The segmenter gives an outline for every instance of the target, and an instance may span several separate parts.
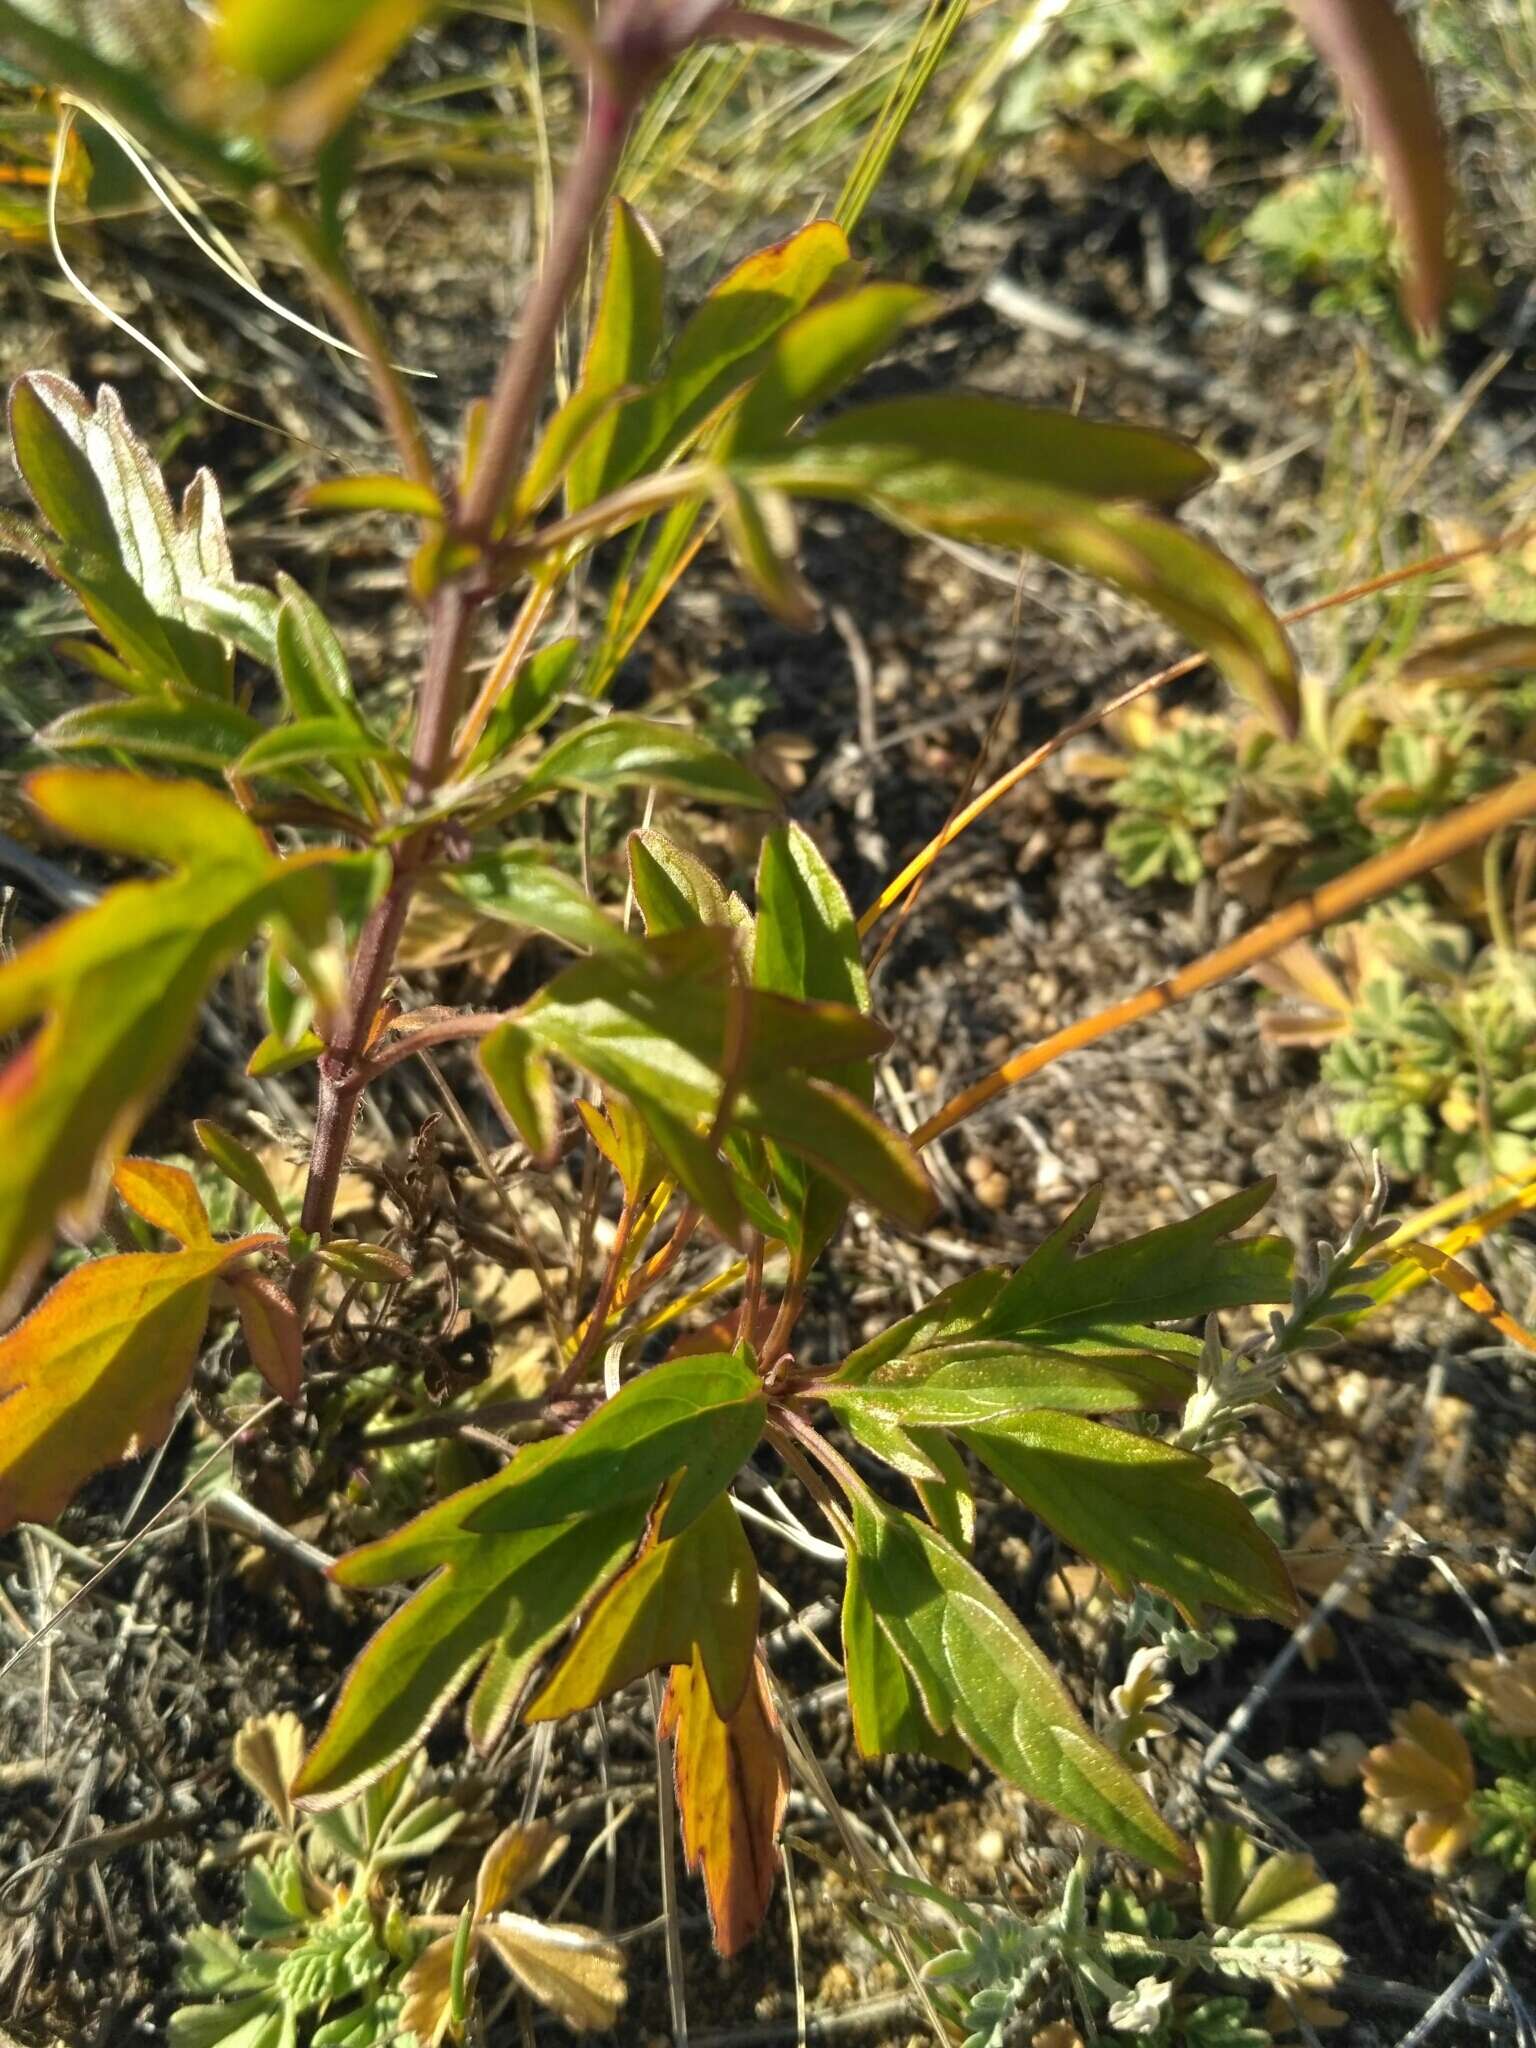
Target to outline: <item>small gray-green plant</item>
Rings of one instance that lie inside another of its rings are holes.
[[[952,1932],[952,1944],[932,1955],[923,1973],[953,2007],[967,2048],[1003,2048],[1021,2018],[1043,2019],[1051,2008],[1083,2015],[1096,2038],[1103,2033],[1195,2048],[1268,2048],[1270,2028],[1252,1999],[1267,1992],[1286,2002],[1329,1989],[1346,1961],[1340,1946],[1318,1930],[1334,1915],[1338,1896],[1308,1855],[1268,1854],[1240,1827],[1214,1822],[1198,1838],[1200,1883],[1146,1896],[1125,1885],[1105,1885],[1091,1898],[1088,1861],[1080,1858],[1053,1904],[1031,1919],[1004,1903],[964,1901],[914,1880],[901,1880],[901,1887],[927,1903]]]
[[[552,1925],[508,1909],[508,1903],[550,1868],[567,1844],[549,1825],[511,1826],[485,1849],[473,1881],[434,1862],[459,1834],[467,1816],[456,1800],[429,1792],[423,1756],[416,1751],[356,1798],[318,1817],[298,1812],[288,1790],[305,1742],[297,1716],[279,1713],[246,1723],[234,1745],[235,1766],[266,1803],[275,1824],[244,1841],[243,1908],[234,1933],[205,1923],[185,1942],[177,1987],[190,2000],[169,2021],[170,2048],[426,2048],[465,2037],[495,1979],[480,1986],[481,1965],[494,1959],[513,1983],[579,2031],[612,2025],[624,1997],[622,1953],[584,1927]]]

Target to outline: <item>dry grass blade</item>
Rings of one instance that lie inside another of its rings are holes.
[[[914,1133],[913,1145],[920,1150],[1003,1092],[1060,1059],[1242,973],[1297,940],[1344,919],[1410,881],[1475,846],[1506,825],[1536,814],[1536,773],[1528,773],[1450,814],[1405,845],[1379,855],[1290,905],[1247,934],[1190,964],[1173,976],[1082,1019],[1018,1053],[945,1105]]]

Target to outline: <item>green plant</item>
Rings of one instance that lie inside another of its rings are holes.
[[[1312,287],[1311,310],[1317,314],[1353,317],[1383,328],[1402,343],[1408,339],[1398,308],[1397,250],[1390,220],[1368,180],[1352,167],[1338,166],[1315,171],[1286,184],[1259,203],[1242,223],[1242,237],[1258,252],[1265,275],[1282,288]]]
[[[1199,1888],[1181,1885],[1146,1898],[1126,1885],[1105,1885],[1090,1903],[1087,1869],[1079,1862],[1054,1906],[1028,1920],[1008,1906],[961,1901],[912,1879],[900,1888],[928,1905],[958,1938],[932,1955],[924,1974],[950,1998],[958,1995],[965,2048],[1003,2048],[1021,2018],[1043,2018],[1048,2002],[1061,2001],[1107,2035],[1196,2048],[1267,2048],[1274,2032],[1290,2032],[1290,2009],[1334,1985],[1345,1960],[1339,1945],[1317,1931],[1334,1913],[1338,1897],[1306,1854],[1265,1855],[1256,1841],[1237,1825],[1212,1823],[1199,1836]],[[1250,2004],[1253,1985],[1271,1992],[1270,2015]]]
[[[980,103],[987,104],[989,132],[1001,140],[1025,134],[1065,116],[1133,135],[1232,132],[1303,73],[1310,56],[1292,14],[1279,0],[1219,0],[1193,11],[1180,0],[1118,0],[1116,5],[1060,10],[1053,34],[1032,36],[1014,25],[1001,32],[960,95],[969,134],[975,131]]]
[[[1177,724],[1135,754],[1115,785],[1116,814],[1105,840],[1123,879],[1132,886],[1141,886],[1162,876],[1192,886],[1206,873],[1199,842],[1221,817],[1234,779],[1230,739],[1220,726],[1188,721]]]
[[[245,1723],[234,1744],[234,1766],[266,1803],[277,1825],[245,1839],[242,1914],[235,1934],[204,1924],[186,1940],[177,1988],[195,2002],[174,2012],[167,2035],[176,2048],[384,2048],[431,2048],[446,2039],[462,2040],[495,1978],[484,1966],[494,1960],[514,1984],[577,2030],[611,2027],[624,1998],[622,1955],[615,1945],[581,1927],[545,1923],[508,1907],[562,1856],[568,1841],[545,1824],[507,1827],[483,1850],[472,1878],[437,1869],[467,1818],[453,1799],[425,1793],[425,1762],[418,1752],[403,1760],[357,1800],[312,1819],[295,1809],[287,1787],[303,1753],[303,1729],[295,1716],[281,1713]]]
[[[207,23],[175,11],[193,93],[4,0],[0,28],[29,61],[280,235],[370,374],[399,467],[328,477],[304,495],[314,513],[393,517],[415,541],[400,577],[422,612],[426,646],[407,731],[357,687],[341,638],[309,594],[237,576],[212,476],[201,471],[177,506],[116,398],[33,373],[12,389],[11,444],[37,518],[5,521],[4,542],[72,593],[86,627],[64,649],[101,688],[39,736],[42,750],[130,765],[42,768],[25,787],[43,825],[168,875],[118,884],[0,966],[0,1029],[36,1025],[0,1085],[0,1288],[21,1308],[59,1226],[132,1228],[107,1195],[174,1248],[105,1253],[73,1268],[0,1342],[0,1521],[53,1517],[91,1474],[163,1438],[195,1374],[209,1320],[237,1312],[246,1353],[279,1404],[309,1407],[319,1489],[349,1459],[438,1437],[458,1438],[422,1513],[350,1550],[332,1576],[355,1592],[424,1580],[365,1647],[291,1790],[307,1814],[344,1811],[394,1775],[460,1691],[472,1744],[488,1750],[514,1721],[564,1718],[653,1671],[668,1674],[657,1727],[674,1741],[686,1850],[703,1872],[720,1949],[739,1948],[766,1910],[788,1766],[759,1642],[757,1566],[730,1488],[770,1451],[819,1506],[845,1555],[844,1652],[859,1747],[981,1759],[1079,1827],[1170,1872],[1188,1855],[1129,1767],[1089,1733],[1051,1663],[970,1558],[974,1460],[1125,1591],[1146,1586],[1196,1628],[1207,1606],[1283,1621],[1296,1601],[1277,1549],[1194,1443],[1241,1415],[1280,1363],[1174,1326],[1300,1296],[1282,1241],[1233,1238],[1268,1197],[1260,1186],[1144,1237],[1079,1256],[1097,1207],[1092,1196],[1016,1271],[981,1270],[839,1362],[811,1363],[796,1335],[815,1273],[852,1200],[916,1229],[933,1207],[919,1149],[875,1113],[875,1061],[885,1049],[848,900],[808,833],[779,823],[762,836],[751,905],[652,823],[653,799],[772,814],[774,791],[696,726],[609,708],[610,686],[648,622],[711,532],[770,611],[798,625],[817,614],[796,558],[796,503],[847,500],[911,530],[1034,550],[1141,599],[1211,653],[1262,718],[1288,734],[1299,709],[1290,647],[1258,589],[1170,515],[1210,472],[1192,448],[1159,434],[952,392],[826,408],[929,307],[922,292],[867,281],[841,225],[822,219],[744,261],[675,326],[660,247],[613,185],[649,95],[702,37],[827,45],[823,31],[703,0],[537,5],[586,83],[589,113],[517,331],[447,470],[349,270],[342,204],[358,93],[429,10],[364,0],[327,14],[293,0],[225,0]],[[529,1176],[581,1148],[588,1198],[561,1291],[522,1233],[493,1240],[537,1275],[556,1334],[544,1386],[506,1405],[465,1397],[439,1347],[423,1386],[377,1359],[420,1356],[390,1318],[417,1278],[402,1251],[339,1232],[335,1208],[361,1099],[404,1062],[443,1052],[505,1120]],[[203,1149],[271,1227],[222,1240],[184,1169],[121,1155],[179,1064],[209,987],[258,943],[266,1026],[251,1071],[314,1073],[316,1124],[297,1221],[243,1139],[204,1125]],[[580,955],[512,1009],[420,1004],[395,970],[412,908],[443,901]],[[366,1990],[402,1961],[349,1902],[305,1937],[306,1983]],[[493,1935],[475,1915],[416,1961],[461,2018],[467,1963]],[[1536,809],[1532,777],[1446,820],[1422,860]],[[560,396],[556,346],[604,224],[607,251],[578,372]],[[594,632],[557,633],[555,603],[595,568],[607,587]],[[651,1339],[730,1287],[737,1295],[714,1328],[659,1359]],[[1414,850],[1350,884],[1363,898],[1413,879]],[[689,1256],[723,1244],[740,1257],[689,1291]],[[890,1504],[868,1464],[912,1485],[920,1515]],[[596,1271],[588,1258],[600,1205],[614,1212]],[[1178,1414],[1192,1442],[1158,1436],[1154,1417]],[[503,643],[471,692],[489,623]]]

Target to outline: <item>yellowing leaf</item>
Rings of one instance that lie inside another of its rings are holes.
[[[680,1536],[666,1541],[651,1540],[599,1600],[558,1669],[525,1712],[528,1720],[553,1720],[590,1706],[647,1672],[700,1659],[717,1712],[728,1718],[739,1706],[750,1678],[757,1637],[759,1590],[755,1562],[735,1507],[722,1494]]]
[[[557,1834],[548,1822],[528,1824],[514,1823],[499,1834],[484,1852],[477,1877],[472,1917],[481,1921],[529,1888],[559,1860],[568,1845],[568,1837]]]
[[[1475,1823],[1467,1806],[1476,1788],[1475,1766],[1467,1743],[1453,1722],[1425,1702],[1417,1702],[1393,1715],[1394,1741],[1371,1750],[1362,1771],[1369,1798],[1386,1809],[1416,1816],[1404,1840],[1409,1859],[1419,1866],[1445,1871],[1457,1861],[1475,1834]]]
[[[122,884],[91,908],[56,923],[0,968],[0,1033],[41,1018],[40,1027],[0,1075],[0,1315],[16,1308],[44,1256],[56,1217],[88,1213],[100,1196],[103,1172],[171,1073],[191,1032],[204,991],[268,916],[283,913],[313,918],[329,893],[314,856],[280,861],[234,804],[203,785],[152,781],[127,773],[51,770],[31,777],[27,793],[49,822],[96,846],[174,865],[177,871],[163,880]]]
[[[1453,1674],[1470,1699],[1482,1708],[1494,1733],[1516,1740],[1536,1741],[1536,1644],[1529,1644],[1503,1658],[1472,1659],[1453,1667]]]
[[[141,1157],[120,1160],[113,1174],[113,1185],[123,1201],[150,1224],[172,1236],[186,1248],[210,1244],[211,1234],[206,1211],[192,1175],[179,1168]]]
[[[274,1240],[258,1236],[225,1244],[207,1243],[169,1254],[144,1253],[102,1258],[72,1269],[24,1320],[0,1340],[0,1531],[19,1521],[47,1522],[67,1504],[83,1481],[99,1470],[161,1441],[191,1376],[205,1327],[213,1282],[228,1261]]]
[[[302,1761],[304,1750],[303,1726],[297,1715],[286,1711],[250,1718],[243,1723],[232,1745],[232,1759],[237,1773],[263,1798],[285,1829],[292,1826],[295,1814],[288,1788]]]
[[[754,1661],[751,1679],[738,1709],[726,1720],[717,1713],[698,1653],[690,1664],[674,1667],[665,1697],[659,1732],[675,1739],[677,1792],[689,1869],[702,1870],[717,1951],[726,1957],[735,1954],[754,1935],[768,1907],[778,1868],[776,1845],[788,1792],[787,1759],[761,1661]]]
[[[583,1927],[558,1923],[546,1924],[521,1915],[505,1914],[495,1916],[475,1930],[476,1948],[489,1948],[529,1994],[579,2032],[612,2028],[626,1999],[623,1952],[616,1943],[600,1938]]]

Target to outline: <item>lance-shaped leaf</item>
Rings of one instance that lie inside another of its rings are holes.
[[[1279,730],[1294,731],[1299,705],[1294,660],[1284,632],[1256,586],[1212,546],[1139,506],[1174,506],[1209,477],[1209,467],[1195,451],[1163,435],[1032,410],[995,397],[961,395],[936,399],[896,400],[852,410],[782,449],[746,461],[747,475],[793,494],[859,500],[903,525],[948,536],[1031,550],[1110,583],[1152,608],[1209,653]]]
[[[985,394],[951,393],[902,397],[852,407],[794,442],[791,450],[764,456],[756,467],[785,486],[835,496],[884,496],[940,512],[949,505],[960,515],[973,506],[1004,510],[1014,492],[1037,488],[1084,498],[1176,506],[1212,479],[1213,467],[1195,448],[1162,431],[1097,421]],[[741,408],[750,433],[756,392]],[[828,321],[838,306],[809,317]]]
[[[178,511],[171,503],[157,464],[129,427],[115,390],[102,386],[95,408],[72,384],[40,371],[18,379],[12,388],[9,426],[17,465],[54,537],[37,535],[36,551],[49,570],[71,587],[122,663],[126,686],[154,695],[168,685],[227,698],[231,667],[224,642],[195,623],[194,594],[204,585],[234,580],[217,485],[208,471],[198,472]]]
[[[1207,1604],[1288,1623],[1301,1611],[1280,1554],[1239,1498],[1210,1476],[1208,1460],[1173,1446],[1074,1415],[1035,1412],[1014,1418],[1004,1427],[964,1430],[961,1436],[1001,1482],[1077,1551],[1096,1562],[1122,1595],[1136,1580],[1167,1596],[1196,1626]]]
[[[0,1153],[7,1165],[0,1187],[0,1314],[15,1306],[61,1212],[88,1213],[102,1174],[174,1067],[191,1033],[203,992],[267,919],[280,915],[312,926],[330,898],[321,854],[280,861],[234,805],[200,784],[153,782],[128,774],[59,769],[31,777],[27,791],[40,813],[59,829],[104,849],[173,865],[169,879],[120,885],[91,908],[55,924],[0,968],[0,1032],[42,1018],[39,1028],[0,1077]]]
[[[830,221],[814,221],[784,241],[753,253],[716,286],[680,330],[653,385],[618,407],[602,484],[607,491],[673,456],[762,366],[774,338],[850,267],[851,255],[845,233]]]
[[[1195,1350],[1194,1339],[1178,1342],[1150,1327],[1159,1323],[1196,1319],[1225,1308],[1288,1301],[1292,1255],[1288,1242],[1276,1236],[1229,1242],[1229,1234],[1253,1217],[1273,1195],[1273,1181],[1264,1181],[1176,1223],[1079,1258],[1076,1251],[1098,1213],[1098,1193],[1090,1194],[999,1291],[978,1324],[977,1336],[1036,1337],[1053,1347],[1167,1349]]]
[[[837,1002],[867,1015],[872,1007],[856,921],[840,883],[807,832],[791,826],[765,839],[757,872],[757,911],[752,968],[754,984],[760,989],[797,1000]],[[777,1152],[774,1165],[782,1202],[801,1233],[797,1254],[801,1269],[808,1267],[835,1233],[847,1205],[843,1187]],[[865,1104],[873,1100],[873,1068],[863,1059],[829,1076]]]
[[[844,1377],[849,1368],[820,1391],[848,1428],[901,1469],[920,1477],[929,1474],[929,1458],[913,1449],[908,1431],[1001,1425],[1036,1410],[1095,1415],[1181,1407],[1194,1387],[1191,1373],[1179,1363],[1153,1355],[1091,1354],[980,1340],[916,1352],[869,1370],[867,1377]]]
[[[525,1711],[527,1721],[552,1720],[591,1706],[647,1672],[699,1660],[717,1713],[726,1720],[738,1709],[750,1678],[757,1641],[759,1590],[755,1560],[734,1506],[721,1495],[680,1536],[659,1542],[653,1536],[593,1608],[556,1671]]]
[[[303,1385],[303,1330],[300,1315],[286,1292],[266,1275],[243,1271],[231,1277],[230,1283],[251,1360],[271,1390],[291,1404],[299,1400]]]
[[[486,917],[545,934],[587,953],[639,953],[638,945],[615,919],[601,909],[574,878],[553,865],[547,847],[519,845],[483,854],[465,863],[443,868],[432,878]]]
[[[855,1741],[864,1757],[921,1753],[961,1770],[968,1766],[971,1751],[953,1730],[939,1734],[925,1713],[917,1686],[884,1628],[864,1588],[859,1552],[849,1551],[842,1618],[845,1670]]]
[[[483,1672],[468,1714],[476,1744],[487,1747],[506,1724],[536,1659],[616,1573],[634,1548],[663,1489],[671,1489],[658,1525],[662,1537],[681,1532],[721,1494],[760,1438],[767,1407],[760,1381],[743,1358],[725,1354],[666,1363],[632,1381],[571,1434],[526,1445],[503,1472],[428,1509],[400,1530],[339,1560],[331,1575],[344,1585],[368,1588],[436,1574],[382,1626],[353,1665],[328,1724],[295,1788],[309,1805],[337,1805],[403,1756],[475,1671]]]
[[[931,1209],[931,1192],[914,1155],[850,1091],[824,1076],[884,1048],[886,1033],[846,1004],[797,1002],[735,983],[731,937],[719,928],[697,927],[646,940],[639,961],[596,959],[567,970],[482,1044],[481,1063],[529,1145],[548,1145],[550,1134],[547,1059],[555,1055],[620,1094],[639,1110],[676,1178],[729,1237],[741,1227],[737,1200],[717,1152],[715,1126],[724,1106],[730,1130],[768,1138],[904,1221],[921,1222]]]
[[[108,1256],[74,1268],[0,1342],[0,1531],[22,1521],[47,1522],[58,1514],[92,1473],[161,1442],[190,1379],[206,1326],[214,1281],[233,1261],[276,1240],[267,1235],[214,1244],[191,1176],[155,1162],[131,1161],[119,1172],[119,1193],[149,1221],[184,1239],[181,1251]]]
[[[622,441],[615,445],[617,423],[611,407],[621,391],[647,378],[662,339],[664,268],[660,248],[644,219],[621,198],[613,201],[606,271],[580,375],[571,403],[590,407],[593,420],[571,461],[566,476],[567,507],[578,512],[620,481],[629,457]]]
[[[771,1897],[778,1870],[777,1839],[788,1795],[787,1757],[761,1659],[754,1659],[751,1676],[740,1705],[728,1719],[718,1713],[698,1653],[691,1664],[674,1667],[666,1692],[658,1733],[675,1741],[675,1777],[688,1868],[702,1871],[717,1952],[725,1956],[736,1954],[758,1929]]]
[[[749,389],[721,435],[718,452],[726,461],[773,448],[796,422],[857,377],[889,349],[904,328],[937,304],[930,294],[901,284],[872,283],[813,307],[783,328],[772,344]]]
[[[1445,145],[1433,88],[1404,19],[1391,0],[1289,0],[1293,11],[1335,73],[1359,115],[1368,147],[1380,158],[1389,197],[1409,256],[1409,310],[1421,330],[1432,331],[1443,310],[1450,279],[1447,240],[1453,199]]]
[[[721,1493],[755,1448],[766,1420],[766,1399],[761,1381],[744,1353],[719,1353],[667,1361],[630,1382],[567,1437],[531,1448],[544,1454],[535,1460],[526,1451],[481,1491],[464,1523],[471,1533],[498,1533],[535,1527],[564,1515],[638,1497],[649,1505],[664,1484],[677,1481],[660,1519],[659,1535],[673,1538],[684,1532]]]
[[[1089,1734],[1055,1670],[993,1589],[936,1531],[864,1494],[854,1503],[853,1546],[858,1558],[858,1589],[877,1625],[909,1675],[935,1737],[959,1736],[985,1764],[1022,1790],[1125,1853],[1169,1871],[1181,1871],[1189,1860],[1183,1846],[1157,1813],[1131,1772]],[[874,1727],[889,1726],[895,1718],[888,1706]],[[868,1625],[859,1614],[854,1631]]]
[[[462,1511],[457,1496],[406,1526],[405,1577],[438,1567],[433,1577],[380,1627],[350,1669],[325,1729],[294,1784],[296,1799],[322,1811],[341,1804],[407,1756],[475,1672],[493,1697],[482,1707],[472,1698],[469,1723],[478,1747],[488,1748],[504,1727],[538,1657],[622,1565],[643,1531],[648,1505],[640,1498],[501,1537],[468,1537],[456,1523]],[[364,1553],[352,1553],[332,1573],[344,1584],[371,1583],[346,1571]],[[421,1526],[431,1523],[435,1541]]]
[[[778,798],[767,783],[695,731],[625,714],[590,721],[552,744],[520,786],[519,803],[565,788],[600,797],[624,788],[657,788],[680,792],[698,800],[765,809],[777,808]]]
[[[167,761],[221,771],[239,758],[261,732],[256,720],[233,706],[206,699],[179,702],[166,698],[143,698],[95,704],[64,713],[38,733],[39,742],[53,751],[112,750],[150,761]]]

